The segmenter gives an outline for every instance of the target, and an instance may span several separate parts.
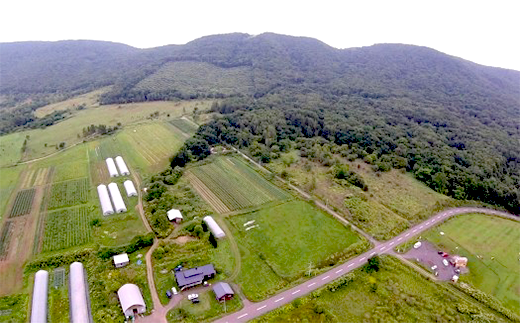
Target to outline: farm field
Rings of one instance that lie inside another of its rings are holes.
[[[9,246],[11,239],[11,238],[13,231],[13,222],[11,221],[6,221],[1,229],[0,234],[0,261],[4,260],[7,256],[9,250]]]
[[[48,155],[57,151],[56,146],[65,141],[65,147],[69,147],[75,144],[81,143],[84,139],[82,135],[83,128],[95,124],[95,125],[102,124],[109,126],[114,126],[121,122],[122,126],[150,121],[152,120],[161,121],[174,118],[178,118],[185,114],[190,114],[196,106],[200,112],[210,108],[212,100],[193,100],[191,101],[182,101],[176,102],[162,101],[101,106],[88,108],[84,110],[78,111],[71,117],[53,125],[43,129],[38,129],[20,132],[22,136],[29,135],[30,139],[27,142],[27,151],[23,159],[26,160],[36,158]],[[155,112],[159,113],[157,116],[151,117]]]
[[[229,242],[225,239],[218,242],[218,247],[214,248],[206,238],[199,239],[199,238],[190,237],[187,241],[180,242],[180,240],[164,242],[153,252],[154,270],[154,277],[157,290],[162,304],[167,304],[168,300],[164,292],[172,287],[178,287],[176,283],[175,278],[171,273],[177,265],[182,264],[185,268],[189,268],[204,265],[210,263],[214,264],[217,274],[213,281],[216,281],[228,278],[232,274],[234,262],[233,256]]]
[[[47,208],[50,210],[59,208],[72,206],[85,203],[89,200],[89,183],[88,178],[83,178],[81,179],[73,180],[55,183],[52,185],[50,199]]]
[[[60,111],[69,109],[73,110],[77,108],[78,106],[83,105],[85,106],[85,109],[99,106],[99,99],[100,95],[109,90],[109,87],[106,87],[71,98],[60,102],[50,104],[37,109],[36,109],[34,113],[36,117],[41,118],[56,111]]]
[[[354,172],[361,177],[368,187],[367,191],[352,185],[346,181],[336,180],[333,176],[331,168],[305,158],[300,157],[298,151],[289,152],[265,166],[275,173],[280,174],[285,171],[290,182],[306,190],[332,206],[349,220],[376,238],[382,240],[390,239],[407,228],[426,219],[437,210],[450,206],[453,200],[432,190],[409,175],[398,170],[392,170],[388,172],[374,172],[368,164],[358,160],[352,162],[338,155],[334,157],[349,167]]]
[[[285,200],[291,198],[290,194],[279,188],[265,179],[250,167],[237,158],[229,157],[221,157],[211,163],[190,169],[190,181],[199,194],[219,213],[225,213],[250,207],[261,205],[272,201]]]
[[[19,180],[20,174],[25,167],[26,166],[15,166],[17,167],[0,168],[0,179],[1,177],[0,186],[0,219],[2,219],[5,211],[6,206],[10,198],[12,193],[16,186]]]
[[[503,305],[516,313],[520,312],[520,264],[519,260],[520,250],[520,245],[516,242],[520,241],[520,222],[479,214],[468,214],[456,217],[422,235],[423,239],[427,239],[450,254],[456,253],[468,258],[469,273],[460,276],[460,280],[465,282],[497,298]],[[439,235],[440,230],[445,235]]]
[[[168,122],[181,131],[186,134],[192,135],[193,134],[198,130],[198,126],[197,126],[192,122],[183,118],[179,118],[181,119],[175,119]]]
[[[22,190],[17,193],[14,203],[9,215],[9,218],[13,218],[19,216],[25,215],[30,213],[32,208],[35,193],[35,189],[25,189],[27,190]]]
[[[233,216],[227,219],[231,224],[231,229],[243,255],[242,260],[242,269],[237,279],[249,299],[258,300],[286,284],[299,279],[310,266],[314,269],[319,269],[331,266],[362,251],[368,246],[359,236],[336,220],[305,201],[291,201],[286,203],[245,214]],[[256,221],[250,225],[258,226],[248,230],[243,225],[251,221]],[[257,272],[262,272],[261,278]]]
[[[472,299],[460,297],[458,293],[454,293],[452,289],[428,280],[390,256],[380,257],[381,262],[379,271],[369,273],[360,268],[345,276],[345,284],[334,287],[334,283],[330,284],[313,294],[297,300],[286,306],[279,312],[272,312],[252,321],[257,323],[264,322],[302,322],[301,318],[306,318],[310,322],[468,322],[473,321],[506,322],[506,320]]]
[[[55,251],[85,244],[92,241],[92,236],[90,223],[91,217],[89,208],[85,207],[75,207],[46,213],[45,225],[42,248],[42,252]]]
[[[15,164],[22,159],[22,151],[23,143],[26,138],[26,135],[19,132],[16,133],[8,134],[9,135],[0,136],[0,167]]]

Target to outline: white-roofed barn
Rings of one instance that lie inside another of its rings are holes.
[[[142,313],[146,312],[146,306],[140,290],[138,286],[134,284],[125,284],[119,289],[117,293],[119,298],[122,309],[126,317],[131,316],[135,316]]]
[[[79,262],[75,262],[70,265],[69,280],[69,290],[70,312],[70,319],[71,323],[87,323],[92,322],[89,306],[87,282],[83,265]]]
[[[135,196],[137,196],[138,195],[135,187],[132,181],[130,180],[128,180],[123,183],[128,197]]]
[[[35,275],[33,291],[32,296],[31,313],[30,322],[33,323],[47,322],[48,302],[48,287],[49,273],[44,270],[39,270]]]
[[[116,162],[119,169],[120,174],[123,175],[130,175],[129,169],[128,168],[126,164],[121,156],[117,156],[115,159]]]
[[[203,218],[203,220],[207,225],[215,237],[216,238],[223,238],[225,237],[225,233],[211,216],[207,216]]]
[[[115,177],[119,176],[119,174],[116,167],[113,159],[111,158],[107,158],[106,161],[107,166],[110,177]]]
[[[106,185],[100,184],[97,188],[98,195],[100,202],[102,210],[103,215],[109,215],[114,213],[114,210],[111,203],[108,191]]]
[[[173,222],[180,223],[183,219],[183,217],[180,211],[181,210],[173,209],[172,209],[167,212],[167,216],[170,221],[175,221]]]
[[[117,184],[115,183],[109,183],[108,187],[113,204],[114,204],[115,210],[118,213],[126,212],[127,210]]]

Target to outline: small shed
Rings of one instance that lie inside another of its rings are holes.
[[[233,298],[234,294],[234,293],[231,287],[228,283],[223,282],[219,282],[213,285],[213,290],[215,294],[216,299],[220,302],[224,301],[225,300],[229,300]]]
[[[125,284],[117,291],[118,295],[123,312],[126,317],[133,316],[146,312],[146,306],[140,290],[138,286],[134,284]]]
[[[168,219],[173,222],[178,223],[182,222],[183,218],[182,214],[181,214],[180,210],[174,209],[172,209],[167,212]]]
[[[114,264],[116,268],[120,268],[125,266],[129,264],[129,258],[126,252],[122,254],[116,255],[113,258]]]

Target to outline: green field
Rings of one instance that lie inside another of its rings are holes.
[[[56,183],[52,185],[50,199],[48,203],[48,208],[49,210],[81,204],[88,202],[89,198],[89,183],[88,178],[84,178],[80,179],[61,182]]]
[[[198,130],[198,126],[192,122],[188,120],[184,119],[175,119],[170,121],[170,125],[171,124],[180,130],[184,133],[192,135],[193,134]]]
[[[195,188],[209,204],[213,206],[218,212],[223,213],[255,206],[278,200],[284,200],[290,198],[289,194],[271,183],[265,179],[239,159],[230,157],[222,157],[209,164],[197,167],[190,170],[198,180],[191,181]]]
[[[54,169],[53,176],[53,182],[57,182],[80,178],[89,176],[87,156],[87,145],[82,144],[58,153],[35,163],[39,167],[50,167]]]
[[[0,186],[0,219],[2,219],[7,204],[11,195],[17,184],[19,179],[20,173],[24,168],[24,166],[16,166],[18,167],[0,168],[0,179],[1,177]]]
[[[0,322],[18,322],[23,323],[28,321],[27,316],[28,315],[29,297],[27,294],[18,294],[2,297],[0,297]]]
[[[23,133],[18,132],[7,135],[0,136],[0,167],[14,164],[22,159],[22,151],[23,143],[26,138]]]
[[[84,105],[85,108],[91,108],[99,106],[99,96],[108,90],[108,88],[104,88],[90,92],[59,102],[50,104],[40,108],[34,111],[35,117],[41,118],[47,115],[57,111],[67,110],[68,109],[74,112],[80,105]]]
[[[479,214],[467,214],[454,218],[423,235],[423,237],[451,254],[456,253],[468,258],[469,274],[461,275],[460,279],[497,298],[506,307],[516,312],[520,312],[520,243],[520,222]],[[440,235],[438,231],[443,231],[445,235]]]
[[[27,190],[22,190],[17,193],[14,203],[9,216],[11,218],[28,214],[31,212],[34,197],[35,193],[35,189],[25,189]]]
[[[227,220],[231,223],[233,235],[239,245],[242,256],[242,268],[237,280],[243,289],[247,297],[253,300],[259,300],[288,284],[302,277],[309,268],[316,269],[326,268],[335,264],[360,252],[367,246],[354,232],[320,210],[304,201],[292,201],[287,203],[253,212],[231,217]],[[259,225],[249,230],[245,230],[244,223],[255,220],[252,225]]]
[[[506,320],[470,298],[462,297],[451,289],[425,279],[412,269],[402,264],[394,258],[388,257],[382,257],[379,271],[368,273],[362,269],[358,269],[345,276],[341,285],[340,280],[325,287],[309,296],[297,300],[279,310],[266,314],[252,322],[306,322],[340,322],[498,322],[506,322]]]
[[[243,306],[238,295],[236,295],[232,300],[220,303],[215,299],[215,295],[212,290],[200,292],[199,295],[199,304],[194,305],[186,298],[182,299],[180,303],[172,310],[167,315],[168,322],[177,322],[190,323],[207,322],[212,320],[219,316],[237,311]]]
[[[68,248],[85,244],[92,241],[92,229],[90,225],[91,215],[88,207],[75,207],[56,211],[48,212],[46,216],[42,249],[42,252],[53,251]]]

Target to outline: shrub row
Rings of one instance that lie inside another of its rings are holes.
[[[115,255],[123,253],[131,253],[143,248],[147,247],[152,245],[154,240],[154,234],[150,232],[144,235],[139,235],[133,238],[129,244],[121,246],[113,247],[103,247],[98,250],[97,256],[103,259],[107,259]]]

